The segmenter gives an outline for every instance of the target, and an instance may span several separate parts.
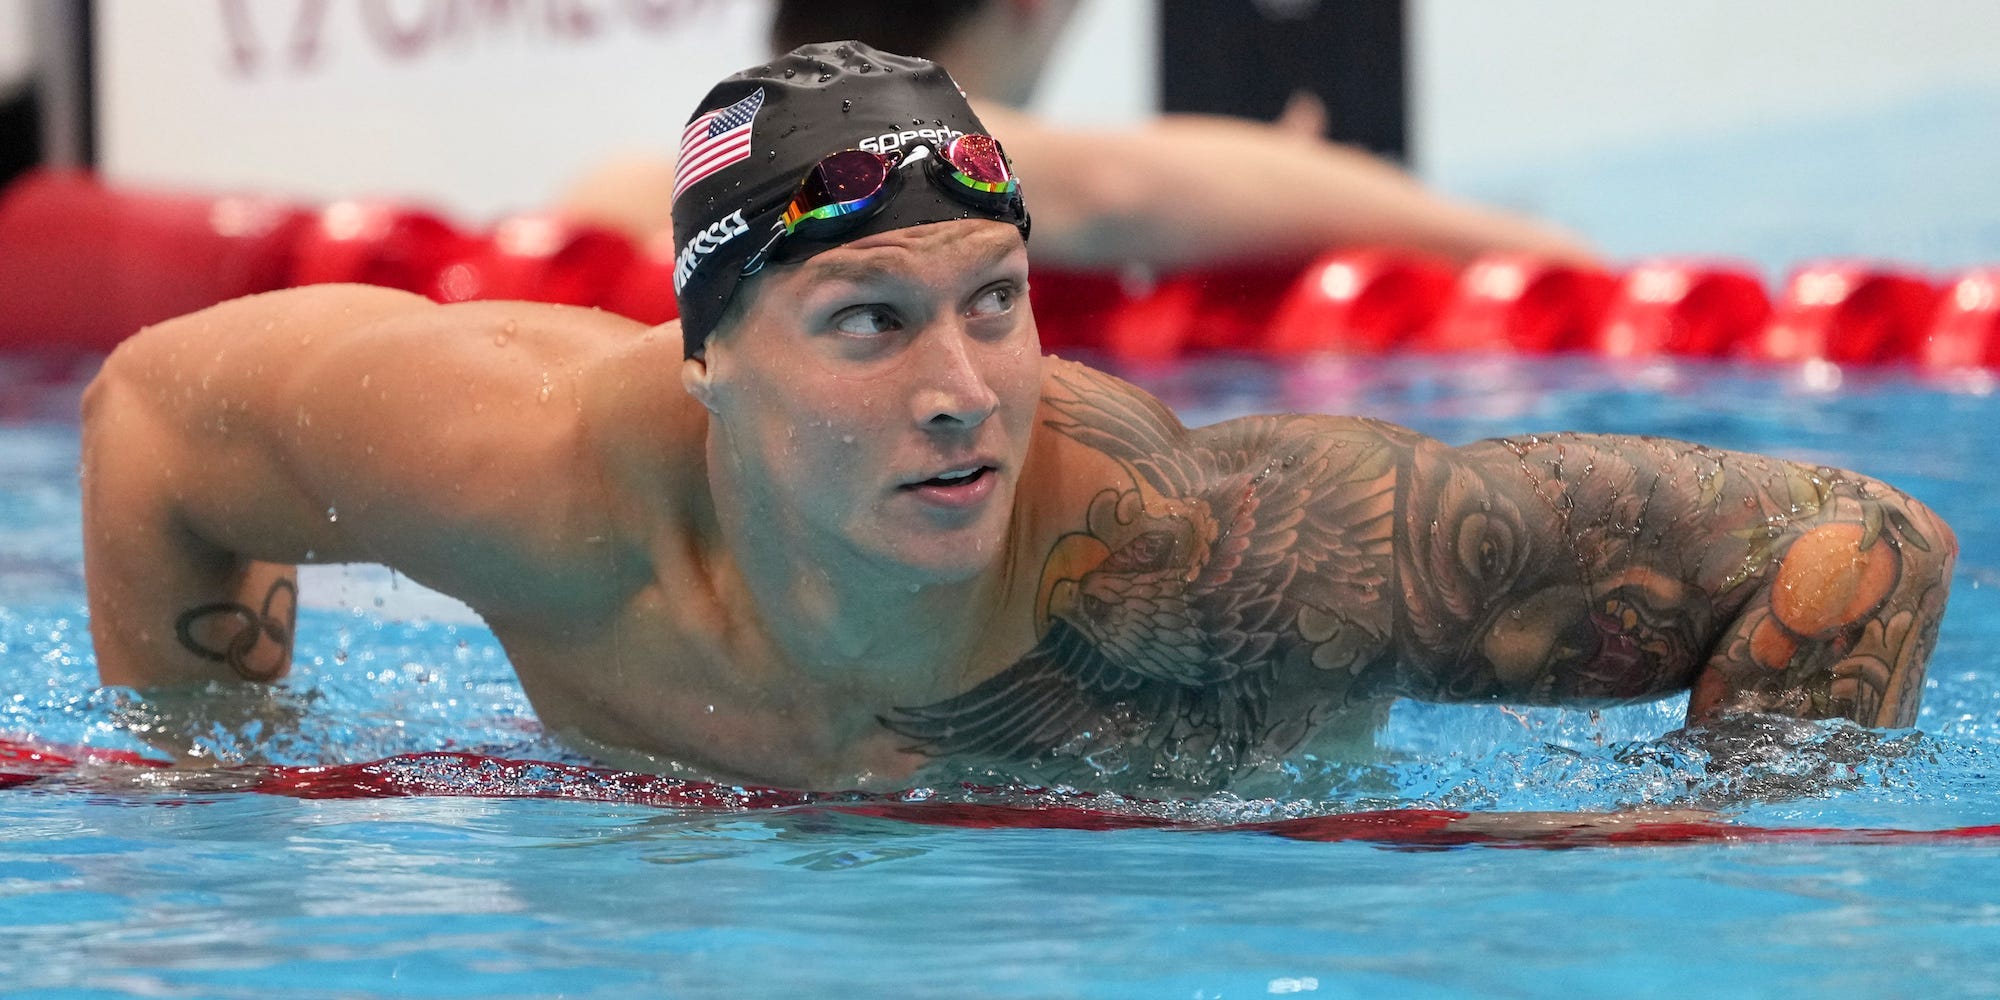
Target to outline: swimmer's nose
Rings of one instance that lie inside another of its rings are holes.
[[[914,416],[921,427],[932,429],[979,426],[998,409],[999,398],[987,379],[975,344],[958,329],[942,329],[929,332],[925,339],[929,341],[920,387],[914,395]]]

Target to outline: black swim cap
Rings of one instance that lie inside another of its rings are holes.
[[[942,68],[927,60],[882,52],[856,41],[804,45],[770,63],[732,75],[716,85],[701,102],[683,134],[672,209],[676,255],[675,284],[687,357],[698,356],[743,278],[742,267],[782,229],[781,215],[802,178],[823,156],[855,147],[885,154],[922,140],[941,144],[960,134],[985,132],[962,92]],[[863,236],[935,222],[976,217],[993,218],[1026,227],[1025,210],[1012,214],[973,207],[925,183],[904,183],[883,210],[843,233],[837,243],[816,243],[799,232],[785,238],[786,260],[795,261]]]

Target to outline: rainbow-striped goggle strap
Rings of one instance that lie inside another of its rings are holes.
[[[878,154],[861,150],[847,150],[826,156],[816,164],[801,183],[781,216],[784,231],[789,234],[809,220],[826,221],[866,211],[879,205],[891,187],[893,164]]]

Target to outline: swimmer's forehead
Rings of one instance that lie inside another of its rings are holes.
[[[896,277],[939,265],[971,272],[991,270],[1018,256],[1025,262],[1025,243],[1014,225],[988,220],[954,220],[873,234],[813,256],[802,265],[805,277],[813,281],[849,280],[862,282]]]

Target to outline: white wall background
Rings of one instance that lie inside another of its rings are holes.
[[[2000,5],[1982,0],[1939,0],[1902,4],[1865,0],[1681,0],[1671,3],[1593,0],[1411,0],[1413,148],[1422,175],[1447,189],[1557,217],[1621,255],[1692,252],[1747,256],[1778,269],[1788,260],[1827,253],[1898,257],[1945,266],[2000,258],[2000,200],[1992,196],[2000,153]]]
[[[0,0],[0,94],[4,94],[26,77],[30,68],[31,50],[28,22],[27,0]]]
[[[1966,87],[2000,87],[2000,5],[1986,0],[1932,0],[1904,5],[1865,0],[1606,2],[1601,0],[1411,0],[1415,144],[1425,168],[1453,174],[1492,165],[1543,162],[1809,117],[1841,116]]]
[[[99,0],[99,155],[108,176],[135,183],[256,190],[314,199],[373,194],[419,200],[470,218],[543,205],[588,165],[611,153],[640,149],[668,150],[695,102],[716,79],[764,58],[769,5],[761,0],[180,0]],[[1099,122],[1139,119],[1155,105],[1150,0],[1088,0],[1063,46],[1037,105],[1068,121]]]
[[[1157,0],[1083,0],[1052,55],[1030,107],[1035,112],[1065,124],[1115,126],[1132,124],[1153,117],[1159,106]]]
[[[101,0],[98,9],[99,155],[106,174],[139,183],[249,189],[310,198],[364,195],[420,199],[456,213],[487,214],[545,203],[600,150],[662,145],[678,131],[701,92],[693,80],[711,81],[757,60],[765,7],[759,2],[476,2],[472,0]],[[562,21],[568,11],[586,11],[589,21]]]

